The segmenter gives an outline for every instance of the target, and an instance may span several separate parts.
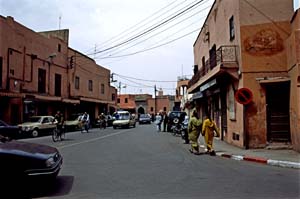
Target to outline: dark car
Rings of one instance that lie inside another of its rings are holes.
[[[186,114],[187,116],[186,112],[180,111],[171,111],[168,113],[168,117],[167,130],[169,133],[171,130],[171,128],[174,124],[174,120],[175,118],[179,119],[179,122],[183,122],[185,118]]]
[[[55,179],[59,172],[61,168],[63,159],[59,152],[56,148],[45,145],[31,143],[13,140],[8,139],[0,135],[0,158],[1,162],[0,166],[1,176],[1,182],[5,182],[11,180],[17,181],[22,180]]]
[[[139,118],[138,122],[139,120],[139,124],[151,124],[151,115],[147,114],[140,114]]]
[[[4,135],[3,136],[15,139],[19,137],[20,135],[20,131],[21,129],[17,126],[10,125],[5,122],[1,120],[0,121],[0,135]]]

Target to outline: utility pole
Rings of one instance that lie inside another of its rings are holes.
[[[154,114],[158,113],[157,112],[157,111],[156,108],[157,110],[157,105],[156,92],[157,92],[156,85],[154,85],[154,103],[155,101],[154,106]]]

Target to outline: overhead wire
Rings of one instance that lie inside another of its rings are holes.
[[[104,52],[106,52],[107,51],[123,45],[128,43],[150,32],[151,32],[156,29],[174,19],[180,16],[200,3],[204,1],[205,0],[201,0],[196,3],[192,5],[180,12],[164,21],[158,24],[153,27],[152,27],[145,31],[126,40],[118,44],[112,46],[108,48],[100,50],[91,54],[87,54],[90,55],[98,54]]]
[[[172,29],[173,28],[177,25],[182,23],[198,14],[200,14],[204,11],[211,7],[211,5],[208,6],[202,9],[196,13],[194,13],[191,15],[174,24],[173,23],[171,27],[168,27],[159,32],[158,32],[155,34],[150,36],[145,39],[138,42],[126,48],[120,49],[115,50],[115,53],[114,51],[110,52],[109,56],[111,56],[118,53],[126,50],[136,46],[162,33],[164,33],[168,30]],[[199,19],[200,20],[205,17],[200,17],[202,18],[199,18],[195,21],[183,27],[179,30],[176,32],[172,32],[172,35],[178,34],[177,33],[187,29],[188,28],[190,28],[190,26],[196,23],[199,23]],[[101,57],[97,56],[99,57],[94,57],[94,59],[101,59]],[[165,40],[166,38],[170,38],[169,37],[168,35],[167,37],[160,40]],[[160,42],[155,42],[157,43],[161,42],[159,41]],[[154,46],[153,44],[152,46]]]
[[[146,23],[149,19],[151,23],[151,21],[156,19],[161,16],[161,15],[151,20],[150,19],[160,12],[173,4],[179,0],[175,0],[166,6],[160,9],[149,16],[140,21],[136,24],[132,26],[131,26],[118,34],[103,42],[99,44],[95,44],[98,45],[104,45],[108,43],[108,42],[112,43],[117,41],[123,38],[132,33],[139,28],[145,23]],[[86,51],[86,53],[90,53],[88,52],[95,49],[94,48],[90,48],[90,49]],[[179,5],[179,4],[175,6],[175,7]],[[183,0],[185,1],[187,0]],[[131,32],[128,32],[129,31]]]

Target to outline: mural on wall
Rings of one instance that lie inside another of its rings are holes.
[[[244,41],[245,51],[250,54],[256,56],[267,56],[274,55],[284,50],[284,47],[283,40],[277,32],[271,29],[263,29],[265,30],[261,30],[252,36],[245,39]]]

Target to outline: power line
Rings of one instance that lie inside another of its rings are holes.
[[[176,82],[178,81],[173,81],[159,80],[152,80],[142,79],[131,77],[118,74],[114,73],[113,74],[118,76],[122,78],[123,76],[123,78],[127,78],[141,81],[150,82],[154,82],[152,83],[159,82]]]
[[[149,19],[157,14],[166,8],[170,6],[179,0],[175,0],[166,6],[160,9],[149,16],[140,21],[136,24],[126,29],[119,34],[118,34],[103,42],[97,45],[103,45],[109,42],[113,41],[113,42],[117,41],[133,32],[142,26],[143,22],[145,22]],[[93,48],[91,48],[85,53],[87,53],[91,50],[93,50]],[[160,14],[159,16],[154,19],[152,20],[154,20],[161,16]],[[175,6],[176,8],[179,4]],[[127,33],[125,33],[129,31],[131,32]],[[137,26],[139,27],[134,27]],[[185,1],[187,0],[183,0]],[[141,26],[138,26],[139,25]]]
[[[172,40],[156,46],[146,49],[145,49],[131,53],[126,54],[117,56],[111,56],[100,58],[102,59],[113,58],[117,58],[130,56],[134,55],[148,51],[161,47],[176,41],[185,37],[197,31],[199,31],[199,28],[197,28],[197,29],[190,32],[177,38]]]
[[[186,21],[188,19],[189,19],[197,14],[202,14],[200,13],[211,7],[211,5],[210,5],[195,13],[194,13],[191,15],[172,25],[174,26],[170,27],[169,27],[153,35],[130,46],[126,48],[117,50],[116,52],[112,53],[110,52],[109,56],[111,56],[118,53],[126,50],[138,45],[139,44],[144,42],[156,36],[169,30],[179,24]],[[188,24],[187,26],[183,27],[179,30],[178,31],[173,33],[173,35],[177,34],[177,33],[187,29],[188,28],[192,25],[199,22],[200,19],[204,18],[203,16],[192,23]],[[100,59],[103,57],[95,57],[95,59]],[[160,40],[165,40],[166,38],[164,38]],[[166,37],[168,38],[170,37]],[[158,41],[157,43],[159,43]]]
[[[118,44],[102,50],[95,52],[95,54],[98,54],[115,48],[123,45],[138,38],[139,38],[144,35],[152,31],[165,24],[181,15],[194,7],[199,4],[205,0],[201,0],[189,7],[177,14],[164,21],[145,31],[144,32],[132,37],[132,38],[127,39],[127,40],[122,42]],[[87,54],[89,55],[93,55],[94,53],[92,54]]]

